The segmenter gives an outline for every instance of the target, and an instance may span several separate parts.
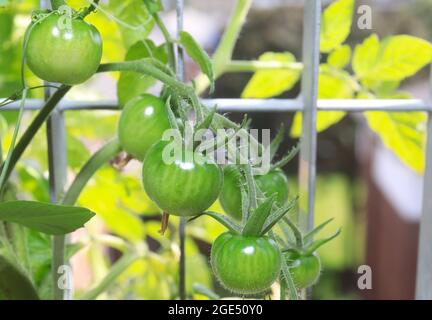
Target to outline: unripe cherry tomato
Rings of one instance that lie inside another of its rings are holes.
[[[262,292],[270,288],[270,287],[278,277],[281,267],[281,254],[276,243],[271,239],[265,236],[256,237],[239,235],[227,232],[219,236],[214,243],[211,250],[211,263],[213,271],[220,282],[224,287],[233,292],[239,294],[254,294]]]
[[[170,125],[164,101],[150,94],[143,94],[129,101],[122,111],[119,122],[118,129],[118,134],[120,143],[124,150],[139,160],[142,161],[150,147],[161,139],[165,130],[170,129]]]
[[[201,154],[186,150],[184,160],[180,159],[176,160],[171,163],[166,163],[163,158],[164,148],[170,143],[165,141],[160,141],[152,146],[145,157],[143,164],[143,184],[146,192],[153,201],[165,212],[173,215],[184,216],[193,216],[202,213],[212,205],[219,195],[223,180],[223,174],[221,169],[213,160],[206,158]]]
[[[321,263],[318,255],[316,252],[309,254],[286,253],[284,255],[288,265],[290,273],[297,288],[302,289],[308,288],[313,285],[318,281],[321,271]]]
[[[57,82],[69,85],[73,85],[82,83],[89,79],[98,69],[102,55],[102,39],[97,29],[92,25],[79,18],[72,18],[70,21],[70,29],[66,21],[69,17],[55,13],[52,14],[36,24],[32,29],[28,38],[27,51],[27,62],[29,67],[36,76],[46,81],[53,82]]]
[[[229,165],[224,168],[224,182],[219,200],[225,212],[236,220],[241,220],[242,213],[241,212],[241,190],[239,186],[240,182],[234,170],[232,165]],[[254,177],[257,184],[261,191],[268,197],[276,193],[276,202],[278,205],[282,205],[287,201],[289,192],[288,183],[288,179],[281,169],[274,169],[264,175],[258,175]]]

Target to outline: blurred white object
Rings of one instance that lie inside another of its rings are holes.
[[[422,200],[422,194],[423,178],[417,174],[401,162],[392,152],[381,144],[375,148],[374,159],[372,163],[372,174],[375,182],[389,201],[394,207],[401,218],[408,222],[418,222],[421,216]]]

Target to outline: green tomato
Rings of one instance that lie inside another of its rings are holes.
[[[302,289],[307,288],[313,285],[318,281],[321,271],[321,263],[318,255],[315,251],[314,253],[307,255],[300,254],[294,253],[285,253],[285,258],[287,262],[288,266],[294,282],[297,288]]]
[[[132,155],[137,159],[142,161],[150,147],[161,139],[164,131],[170,129],[170,125],[166,108],[163,100],[148,94],[143,94],[129,101],[126,105],[121,114],[118,127],[118,134],[120,143],[125,151]]]
[[[164,161],[163,156],[166,156],[172,146],[170,142],[160,141],[152,146],[145,158],[143,164],[143,184],[146,192],[149,196],[163,211],[173,215],[184,216],[193,216],[202,213],[212,205],[219,195],[223,180],[222,170],[214,161],[198,153],[183,150],[184,154],[183,159],[176,159],[170,162]]]
[[[234,170],[234,165],[229,165],[224,168],[224,182],[220,197],[219,198],[221,204],[226,213],[238,221],[241,220],[242,215],[241,210],[241,195],[240,182],[238,176]],[[282,170],[278,169],[274,169],[264,175],[259,175],[254,177],[257,184],[261,191],[268,196],[276,194],[276,200],[278,205],[282,205],[287,201],[289,192],[288,183],[288,179]]]
[[[256,294],[264,291],[270,288],[270,287],[278,277],[281,267],[281,254],[275,242],[271,239],[265,236],[255,237],[238,235],[227,232],[219,236],[214,243],[211,250],[211,263],[213,271],[222,285],[229,290],[237,294]]]
[[[102,39],[97,29],[92,25],[78,18],[71,19],[70,29],[65,21],[69,17],[56,13],[52,14],[33,26],[28,39],[26,56],[28,65],[34,74],[45,81],[62,83],[69,85],[73,85],[82,83],[89,79],[97,70],[100,64],[102,53]]]

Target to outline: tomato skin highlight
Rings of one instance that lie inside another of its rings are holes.
[[[71,19],[71,29],[66,29],[66,23],[61,19],[70,19],[66,16],[57,13],[53,13],[40,22],[33,26],[28,39],[26,59],[28,66],[35,75],[44,80],[50,82],[56,82],[70,85],[74,85],[82,83],[89,79],[97,70],[100,64],[102,53],[102,40],[99,31],[92,25],[81,19]]]
[[[142,162],[146,154],[152,145],[160,140],[165,130],[171,129],[164,101],[150,94],[143,94],[129,101],[122,111],[118,126],[118,135],[120,143],[124,150]]]
[[[268,289],[277,279],[279,275],[281,267],[281,254],[277,245],[273,240],[265,236],[257,237],[248,237],[227,232],[220,235],[215,241],[211,250],[211,263],[213,271],[217,278],[223,286],[234,293],[241,294],[255,294],[260,293]]]
[[[169,164],[164,162],[162,157],[165,147],[171,142],[161,141],[152,146],[144,159],[142,175],[144,188],[146,192],[149,196],[159,207],[163,211],[173,215],[184,216],[193,216],[202,213],[212,205],[219,195],[223,180],[222,170],[214,161],[194,152],[193,156],[191,151],[184,151],[186,154],[185,160],[178,159]]]
[[[290,272],[296,287],[300,289],[304,289],[314,285],[318,281],[321,271],[321,262],[318,254],[315,252],[309,255],[300,255],[293,253],[286,253],[285,256]]]
[[[225,212],[238,221],[240,221],[242,217],[241,208],[241,195],[240,182],[237,175],[235,173],[232,165],[229,165],[224,168],[224,183],[219,200]],[[256,176],[254,177],[257,184],[261,191],[268,197],[276,193],[276,202],[278,205],[282,205],[287,201],[289,193],[288,179],[281,169],[274,169],[263,175]]]

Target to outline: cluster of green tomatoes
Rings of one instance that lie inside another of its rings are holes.
[[[262,194],[255,206],[249,204],[245,209],[244,201],[250,191],[246,187],[244,170],[233,164],[221,168],[215,161],[194,150],[185,149],[186,153],[193,153],[170,163],[163,161],[164,150],[169,142],[161,140],[163,133],[172,127],[169,117],[166,100],[149,94],[142,94],[129,101],[122,110],[118,126],[118,138],[123,149],[132,157],[142,162],[142,180],[145,191],[164,213],[185,217],[195,217],[205,213],[218,198],[227,215],[225,219],[216,218],[227,226],[229,231],[219,236],[213,244],[211,252],[211,264],[216,277],[224,287],[237,294],[256,294],[266,291],[280,277],[282,261],[286,261],[297,289],[305,288],[314,284],[320,275],[321,267],[320,260],[314,249],[318,247],[312,242],[299,241],[299,245],[282,248],[273,237],[267,235],[289,209],[285,207],[289,194],[288,180],[282,169],[274,168],[266,174],[253,177],[253,183]],[[34,74],[46,81],[74,85],[88,80],[98,69],[102,53],[102,39],[97,29],[79,17],[74,17],[69,27],[62,30],[60,20],[62,15],[53,12],[34,24],[29,32],[26,52],[27,64]]]

